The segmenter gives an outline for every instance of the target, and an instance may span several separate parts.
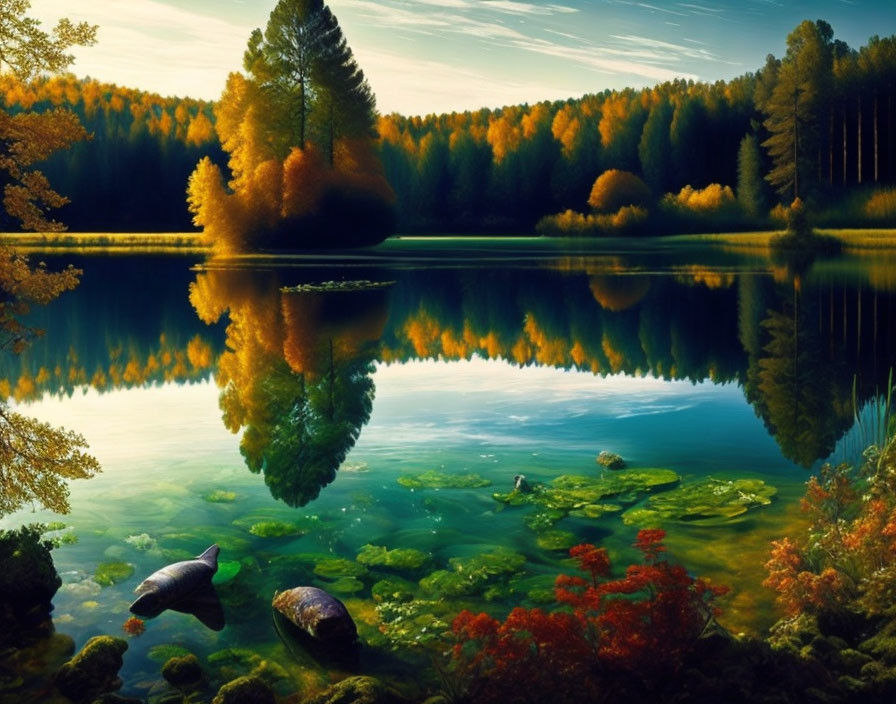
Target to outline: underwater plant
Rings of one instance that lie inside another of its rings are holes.
[[[665,559],[664,530],[640,530],[634,543],[643,555],[643,562],[626,568],[623,578],[611,579],[611,566],[607,550],[586,543],[572,547],[569,553],[585,576],[558,575],[555,584],[555,610],[515,608],[503,622],[483,613],[460,612],[451,626],[455,642],[451,652],[451,663],[445,673],[452,691],[469,701],[483,702],[612,700],[613,683],[633,677],[644,682],[663,680],[676,671],[718,611],[713,602],[728,589],[690,576],[684,568]]]
[[[130,636],[138,637],[145,632],[145,621],[136,617],[130,617],[122,624],[122,630]]]

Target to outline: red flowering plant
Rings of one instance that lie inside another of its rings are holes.
[[[453,674],[465,683],[466,701],[495,702],[589,701],[612,688],[609,673],[636,673],[641,680],[663,675],[675,670],[717,610],[712,602],[726,590],[690,576],[683,567],[665,561],[664,530],[641,530],[634,545],[643,553],[643,563],[629,566],[621,579],[611,580],[610,562],[606,549],[583,543],[569,550],[585,576],[558,575],[554,597],[567,608],[549,613],[539,609],[514,609],[503,623],[485,614],[476,615],[464,610],[454,621],[453,630],[456,641],[452,653]]]

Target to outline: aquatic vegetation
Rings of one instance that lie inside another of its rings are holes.
[[[429,560],[429,556],[422,551],[411,548],[398,548],[390,550],[384,547],[367,544],[361,548],[357,556],[357,562],[370,567],[390,567],[398,569],[411,570],[422,568]]]
[[[90,701],[101,694],[119,689],[122,685],[122,681],[117,674],[123,664],[123,654],[128,648],[128,644],[125,640],[108,636],[94,636],[87,641],[81,650],[68,662],[63,665],[54,677],[54,682],[59,691],[70,699],[77,702]]]
[[[373,584],[370,591],[372,599],[377,602],[382,602],[386,601],[399,602],[409,601],[413,599],[416,591],[417,586],[411,582],[397,577],[390,578],[381,580]]]
[[[163,663],[175,657],[182,657],[190,654],[186,648],[175,644],[160,644],[150,647],[147,653],[147,657],[151,660],[158,663]]]
[[[510,576],[521,571],[526,561],[525,556],[503,547],[493,551],[468,557],[454,557],[449,560],[449,569],[440,569],[421,579],[419,583],[422,590],[431,594],[449,597],[454,597],[481,593],[488,585],[493,586],[495,581],[505,580]]]
[[[641,530],[635,544],[643,556],[643,563],[629,566],[622,579],[611,579],[610,562],[606,549],[582,543],[569,551],[586,577],[560,575],[556,581],[555,600],[573,610],[513,609],[503,622],[483,613],[460,612],[451,626],[456,643],[451,652],[451,675],[457,688],[474,702],[530,701],[596,701],[609,670],[635,674],[640,679],[662,679],[676,671],[686,654],[693,648],[715,609],[713,601],[726,590],[691,577],[684,568],[664,560],[663,531]]]
[[[436,645],[441,642],[450,630],[450,621],[453,616],[452,608],[445,601],[423,600],[400,601],[385,601],[377,605],[376,609],[381,621],[380,630],[393,648],[416,648]]]
[[[212,578],[212,583],[216,585],[226,584],[235,578],[241,572],[242,564],[238,561],[230,560],[228,561],[219,561],[217,571]]]
[[[94,581],[104,587],[108,587],[126,580],[134,574],[135,568],[132,564],[121,561],[108,561],[99,564],[94,574]]]
[[[536,533],[540,533],[551,529],[556,523],[567,515],[564,511],[554,509],[552,510],[538,511],[524,517],[523,521],[528,528]]]
[[[704,525],[714,525],[745,513],[752,507],[770,504],[778,490],[759,479],[718,480],[711,477],[691,483],[684,484],[670,491],[649,497],[645,505],[632,508],[623,514],[623,522],[628,525],[651,526],[659,525],[666,521],[683,521]]]
[[[210,492],[203,496],[203,500],[209,503],[233,503],[236,499],[237,495],[236,492],[218,489]]]
[[[473,473],[447,473],[433,470],[418,474],[409,474],[398,477],[397,481],[399,485],[412,489],[481,488],[490,486],[493,482]]]
[[[304,525],[279,521],[268,521],[266,522],[256,523],[249,528],[249,532],[253,535],[265,538],[298,537],[305,535],[310,532],[310,528]]]
[[[354,577],[348,576],[340,577],[333,581],[328,581],[323,584],[327,590],[339,594],[354,594],[364,589],[364,583]]]
[[[599,515],[610,510],[609,505],[600,503],[604,498],[613,497],[626,502],[634,501],[638,495],[656,489],[671,486],[679,481],[680,477],[673,471],[666,469],[641,469],[637,470],[622,470],[596,477],[581,475],[562,475],[551,481],[550,486],[535,483],[530,492],[513,491],[508,493],[496,493],[492,495],[496,501],[513,506],[533,504],[547,509],[568,512],[576,510]]]
[[[145,552],[155,547],[156,545],[156,541],[146,533],[136,535],[132,535],[125,538],[124,542],[134,547],[136,550]]]
[[[567,550],[573,546],[576,542],[576,535],[570,532],[561,530],[548,530],[539,534],[536,539],[536,544],[541,548],[547,550]]]
[[[248,702],[260,704],[276,704],[276,698],[270,686],[259,677],[252,675],[240,677],[221,686],[213,700],[213,704],[244,704]]]
[[[141,619],[136,617],[132,617],[127,619],[122,626],[122,630],[130,636],[141,636],[145,631],[145,622]]]
[[[365,566],[354,561],[345,558],[327,557],[316,562],[313,572],[322,577],[332,579],[336,579],[344,577],[351,577],[358,578],[366,575],[368,571]]]

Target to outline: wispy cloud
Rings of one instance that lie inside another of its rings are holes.
[[[534,15],[570,14],[580,11],[576,8],[554,4],[540,5],[512,0],[482,0],[480,4],[485,8],[513,14]]]

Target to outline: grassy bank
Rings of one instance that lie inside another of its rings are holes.
[[[0,233],[0,243],[29,252],[46,251],[60,249],[85,253],[102,251],[107,252],[117,252],[142,251],[146,250],[172,252],[207,251],[207,247],[201,243],[201,233],[80,233],[63,232],[59,233]]]
[[[741,247],[747,249],[767,249],[771,239],[781,231],[763,231],[757,232],[723,233],[684,235],[673,236],[666,238],[668,242],[687,244],[719,244],[728,247]],[[831,236],[840,241],[846,251],[857,250],[896,249],[896,229],[818,229],[819,233]]]

